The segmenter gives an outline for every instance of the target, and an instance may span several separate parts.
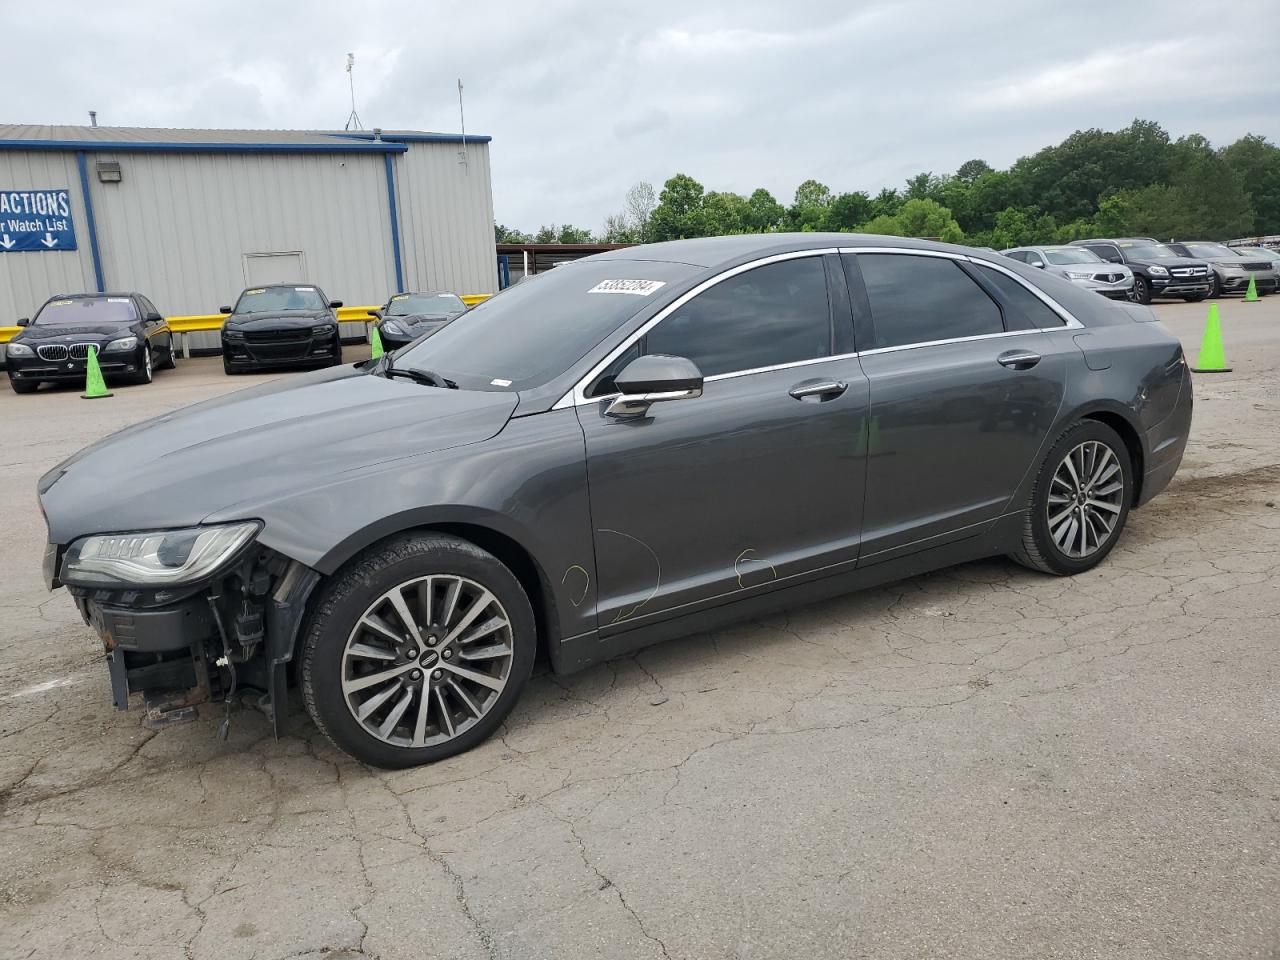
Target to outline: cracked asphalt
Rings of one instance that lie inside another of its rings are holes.
[[[0,958],[813,958],[1280,957],[1280,296],[1255,304],[1223,301],[1222,321],[1233,374],[1197,377],[1194,433],[1182,470],[1167,493],[1132,516],[1121,543],[1101,569],[1059,580],[998,560],[970,564],[709,634],[677,640],[565,679],[539,674],[498,738],[454,760],[408,772],[373,771],[338,754],[294,705],[289,734],[276,742],[255,710],[238,710],[227,743],[214,737],[221,713],[151,733],[138,712],[114,713],[100,647],[63,593],[46,594],[38,575],[43,534],[32,489],[40,472],[104,431],[246,384],[204,359],[90,405],[68,389],[21,398],[0,386],[0,525],[5,563],[0,627]],[[1197,344],[1205,305],[1156,307],[1189,347]]]

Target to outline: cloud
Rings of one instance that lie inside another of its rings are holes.
[[[194,6],[139,0],[104,13],[100,4],[65,2],[26,6],[6,24],[8,74],[30,79],[10,89],[5,120],[35,123],[78,123],[96,108],[103,124],[340,129],[351,110],[344,56],[355,51],[357,109],[366,127],[457,130],[457,78],[463,78],[468,132],[491,134],[496,217],[527,230],[552,221],[598,228],[639,179],[660,184],[675,172],[688,172],[710,188],[748,193],[761,185],[788,203],[797,184],[813,176],[838,191],[896,186],[921,169],[944,174],[974,156],[1001,167],[1084,126],[1121,127],[1137,116],[1161,122],[1175,136],[1198,131],[1221,144],[1250,131],[1275,138],[1280,64],[1265,33],[1210,15],[1196,0],[1166,0],[1159,8],[1160,39],[1130,41],[1151,35],[1151,8],[1081,0],[1066,6],[995,3],[742,0],[712,3],[653,0],[641,6],[553,0],[536,5],[486,5],[457,0],[352,5],[328,0],[290,7],[237,0]],[[58,37],[59,65],[50,71],[46,38]]]

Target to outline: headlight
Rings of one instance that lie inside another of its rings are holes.
[[[138,338],[135,336],[129,336],[114,340],[108,343],[103,350],[103,352],[117,352],[133,350],[138,345]]]
[[[1074,280],[1086,280],[1091,279],[1092,275],[1091,273],[1081,272],[1072,272],[1068,271],[1066,274],[1067,277]]]
[[[1162,266],[1156,265],[1152,265],[1147,268],[1150,274],[1157,276],[1164,276],[1168,275],[1168,270]]]
[[[331,324],[325,324],[312,327],[312,332],[314,336],[325,336],[330,335],[335,331],[335,326]]]
[[[235,328],[223,328],[223,336],[228,339],[239,340],[244,339],[244,332]]]
[[[34,355],[33,350],[28,346],[22,343],[12,342],[7,345],[7,355],[14,357],[29,357]]]
[[[383,331],[394,335],[398,335],[402,336],[406,335],[404,330],[396,321],[385,321],[382,325]]]
[[[178,584],[200,580],[216,571],[256,535],[260,525],[254,521],[230,524],[163,531],[93,535],[74,542],[66,552],[59,578],[68,584],[88,586],[127,584],[154,586]]]

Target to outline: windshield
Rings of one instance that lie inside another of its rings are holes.
[[[1265,258],[1276,260],[1280,258],[1280,253],[1269,248],[1259,247],[1246,247],[1242,248],[1235,248],[1237,253],[1242,256],[1254,257],[1261,256]]]
[[[385,313],[389,316],[429,315],[455,315],[466,311],[466,304],[455,295],[450,293],[412,293],[393,296]]]
[[[133,323],[138,317],[130,297],[107,297],[103,298],[79,298],[54,300],[44,305],[34,320],[34,325],[49,326],[55,325],[74,326],[107,323]]]
[[[558,269],[533,276],[470,309],[464,322],[450,323],[433,336],[396,354],[395,367],[429,371],[455,381],[467,389],[521,390],[541,386],[566,371],[612,332],[666,291],[662,289],[704,269],[680,263],[610,259],[571,262]]]
[[[315,287],[299,286],[297,287],[273,287],[248,289],[242,293],[234,312],[238,314],[250,314],[281,311],[325,309],[327,305]]]
[[[1127,257],[1146,260],[1178,258],[1180,255],[1165,245],[1122,245]]]
[[[1193,257],[1197,257],[1211,259],[1236,258],[1239,254],[1224,245],[1213,243],[1185,243],[1184,245]]]
[[[1049,263],[1056,265],[1089,263],[1089,264],[1105,262],[1092,251],[1082,247],[1068,247],[1066,248],[1053,248],[1044,250],[1045,255]]]

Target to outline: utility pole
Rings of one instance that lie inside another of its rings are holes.
[[[463,83],[460,77],[457,82],[460,114],[460,124],[462,143],[462,148],[459,154],[459,162],[464,165],[465,172],[469,175],[469,159],[466,148],[465,117],[463,103]]]
[[[344,129],[348,131],[354,129],[358,131],[363,129],[362,124],[357,112],[354,91],[353,69],[355,60],[353,52],[347,52],[346,71],[348,73],[350,94],[351,98],[351,111]]]

